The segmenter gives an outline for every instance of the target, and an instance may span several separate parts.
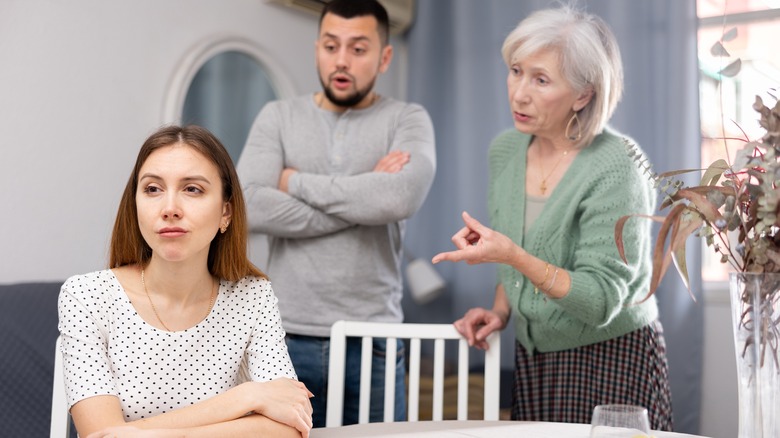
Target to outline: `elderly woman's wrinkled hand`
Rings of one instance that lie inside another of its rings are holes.
[[[483,225],[478,221],[470,216],[467,212],[463,212],[462,216],[465,226],[454,235],[451,240],[458,250],[440,253],[433,257],[432,262],[449,261],[455,262],[464,261],[469,264],[496,263],[510,264],[523,250],[508,237]]]
[[[487,350],[489,346],[485,340],[493,331],[502,330],[506,325],[507,321],[496,312],[482,308],[471,308],[464,316],[453,323],[456,329],[467,341],[469,345],[483,350]]]

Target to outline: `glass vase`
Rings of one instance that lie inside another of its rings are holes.
[[[732,316],[732,325],[735,345],[738,382],[739,412],[739,438],[780,438],[780,344],[780,274],[731,273],[730,278],[730,293]]]

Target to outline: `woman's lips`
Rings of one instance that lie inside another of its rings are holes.
[[[528,116],[528,115],[516,112],[514,112],[514,116],[515,120],[522,122],[527,122],[530,120],[530,116]]]
[[[165,228],[158,230],[158,234],[163,237],[178,237],[183,235],[187,233],[187,231],[181,228],[173,227],[169,228]]]

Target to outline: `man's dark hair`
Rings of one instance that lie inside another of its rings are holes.
[[[376,20],[378,24],[377,29],[382,46],[387,45],[389,40],[389,19],[386,9],[376,0],[332,0],[326,4],[320,17],[319,24],[320,26],[325,15],[330,13],[346,19],[364,16],[373,16]]]

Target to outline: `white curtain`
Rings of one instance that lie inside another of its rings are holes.
[[[430,258],[433,254],[451,248],[450,236],[461,227],[460,214],[464,209],[487,224],[487,147],[493,136],[512,125],[505,85],[506,69],[500,56],[500,48],[505,36],[531,11],[557,5],[554,1],[479,0],[422,0],[417,2],[416,20],[408,35],[409,51],[408,98],[425,106],[431,114],[436,131],[438,170],[430,195],[420,212],[409,223],[405,245],[414,256]],[[694,0],[582,0],[579,6],[602,17],[612,28],[620,44],[625,70],[625,94],[610,124],[636,139],[649,155],[657,171],[699,167],[698,70],[696,48],[696,13]],[[676,431],[692,433],[698,432],[699,421],[703,334],[702,307],[692,301],[674,272],[670,272],[658,294],[667,343]],[[451,322],[473,306],[491,306],[495,281],[495,267],[445,263],[435,267],[448,282],[446,295],[422,307],[405,298],[406,321]],[[700,297],[700,251],[691,251],[689,263],[694,293]],[[505,330],[502,357],[505,368],[513,367],[513,330]]]

